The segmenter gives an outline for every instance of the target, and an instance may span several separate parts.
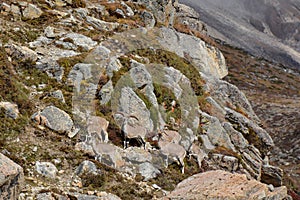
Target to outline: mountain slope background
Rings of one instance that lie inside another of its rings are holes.
[[[231,0],[227,1],[215,0],[204,0],[200,1],[190,0],[181,0],[180,2],[190,6],[200,13],[200,18],[207,26],[207,30],[212,37],[219,38],[228,43],[241,48],[259,57],[265,57],[270,60],[282,63],[292,68],[299,68],[300,64],[300,56],[299,52],[300,48],[300,0],[278,0],[274,1],[262,0],[246,1],[248,0]]]

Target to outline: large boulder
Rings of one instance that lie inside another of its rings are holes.
[[[248,180],[245,175],[238,174],[234,174],[224,171],[219,170],[215,171],[210,171],[203,173],[194,175],[184,180],[176,186],[175,190],[170,193],[167,197],[162,199],[174,199],[189,200],[196,199],[207,200],[218,199],[237,200],[241,200],[245,199],[250,200],[272,200],[270,199],[283,200],[288,196],[286,187],[279,187],[274,189],[274,191],[270,191],[267,185],[261,183],[255,180]]]
[[[199,70],[199,71],[204,73],[209,74],[217,78],[223,78],[228,74],[228,70],[225,62],[225,58],[219,50],[213,47],[208,45],[200,39],[196,37],[177,32],[174,30],[166,28],[161,28],[161,34],[158,38],[161,45],[168,50],[175,53],[180,56],[184,58],[186,54],[196,66]]]
[[[272,139],[268,133],[261,127],[257,124],[242,114],[238,112],[228,108],[225,108],[226,112],[226,119],[232,124],[233,124],[234,129],[242,133],[244,137],[248,140],[249,143],[254,145],[263,155],[267,155],[269,151],[274,145],[274,143]]]
[[[27,19],[35,19],[40,17],[43,13],[43,11],[35,5],[31,4],[28,4],[25,8],[22,13],[24,18]]]
[[[0,110],[2,107],[5,111],[5,114],[6,116],[11,118],[13,119],[17,119],[19,115],[19,113],[18,106],[15,104],[8,102],[0,102]]]
[[[74,124],[70,116],[64,111],[54,106],[47,106],[42,112],[33,114],[31,118],[40,125],[44,125],[53,130],[62,133],[70,133],[72,129]]]
[[[22,188],[22,185],[24,180],[24,176],[22,167],[21,167],[8,158],[2,154],[0,152],[0,199],[13,199],[11,200],[17,199]]]

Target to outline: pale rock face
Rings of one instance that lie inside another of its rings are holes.
[[[25,46],[18,46],[14,44],[9,44],[11,45],[6,45],[5,48],[6,51],[12,58],[17,59],[24,61],[28,61],[29,60],[34,62],[35,61],[38,59],[38,56],[36,52],[32,50]]]
[[[97,45],[97,42],[92,40],[92,39],[88,37],[81,34],[73,33],[69,33],[67,34],[59,40],[60,42],[61,40],[62,44],[66,42],[62,42],[65,41],[67,39],[71,40],[72,42],[76,47],[76,49],[75,49],[76,51],[77,47],[80,47],[87,51],[90,50]]]
[[[212,199],[227,199],[238,200],[247,199],[252,200],[275,199],[282,200],[287,197],[287,191],[286,187],[282,187],[276,188],[271,193],[267,185],[261,183],[255,180],[248,180],[245,175],[235,174],[219,170],[215,171],[210,171],[199,174],[194,175],[186,179],[177,185],[174,191],[171,192],[167,197],[161,199],[180,199],[184,200],[201,199],[205,200]]]
[[[198,38],[188,35],[177,32],[171,29],[165,28],[161,28],[161,34],[158,39],[161,45],[171,52],[175,52],[179,56],[183,57],[187,54],[192,60],[196,65],[197,68],[203,73],[205,73],[217,78],[223,78],[228,74],[228,70],[225,61],[224,57],[221,52],[217,49],[208,45],[204,42]]]
[[[69,133],[73,127],[73,122],[70,116],[64,111],[54,106],[47,106],[42,112],[33,114],[31,118],[35,121],[40,125],[44,125],[53,130],[62,133]]]
[[[36,167],[36,171],[40,174],[46,177],[54,179],[56,176],[58,171],[55,165],[49,162],[41,162],[37,161],[35,167]]]
[[[1,187],[0,199],[18,199],[18,196],[21,191],[24,180],[24,176],[22,167],[21,167],[8,158],[2,154],[0,152],[0,189]]]
[[[43,13],[43,11],[35,5],[31,4],[28,4],[26,8],[23,11],[23,17],[27,19],[32,19],[39,18]]]
[[[121,91],[121,97],[119,101],[119,103],[118,110],[125,113],[132,115],[133,115],[139,119],[139,124],[142,124],[147,130],[152,131],[153,129],[153,123],[151,119],[150,118],[150,113],[145,104],[136,94],[131,87],[123,87]],[[122,125],[121,123],[120,126]]]
[[[20,113],[19,114],[18,106],[15,104],[8,102],[0,102],[0,108],[4,108],[6,116],[11,118],[13,119],[17,119]]]

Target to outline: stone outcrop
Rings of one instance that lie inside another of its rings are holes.
[[[8,102],[0,102],[0,108],[3,108],[5,110],[5,114],[6,116],[11,118],[13,119],[17,119],[20,113],[19,114],[18,106],[15,104]]]
[[[18,165],[8,158],[2,154],[0,152],[0,199],[9,199],[14,200],[18,199],[18,196],[21,191],[22,188],[24,183],[24,178],[23,169]]]
[[[229,199],[241,200],[243,199],[256,200],[269,199],[267,200],[275,199],[282,200],[287,198],[287,191],[286,187],[275,188],[274,191],[270,191],[267,185],[266,185],[254,180],[248,180],[245,175],[235,174],[223,171],[217,170],[194,175],[185,180],[178,184],[174,191],[171,192],[168,196],[162,199],[181,199],[185,200],[198,199]]]
[[[42,110],[42,112],[38,112],[33,115],[32,116],[31,118],[39,125],[47,126],[49,128],[55,131],[62,133],[70,133],[74,125],[72,120],[70,116],[64,111],[54,106],[49,106]]]
[[[163,28],[161,30],[161,38],[159,38],[159,41],[163,47],[170,51],[174,52],[182,57],[188,56],[191,60],[198,68],[202,72],[213,76],[218,78],[222,78],[226,76],[228,72],[224,57],[221,52],[217,49],[213,47],[208,45],[199,38],[177,32],[171,29]]]

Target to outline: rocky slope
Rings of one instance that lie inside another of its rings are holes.
[[[232,45],[243,49],[258,57],[263,57],[269,60],[278,62],[295,69],[299,69],[300,63],[299,51],[300,51],[299,33],[300,27],[300,2],[297,0],[277,0],[273,1],[263,0],[256,0],[252,1],[242,0],[231,0],[224,2],[220,0],[205,0],[201,1],[191,0],[183,0],[179,2],[189,5],[201,14],[201,20],[207,25],[206,27],[209,33],[213,37],[218,38]]]
[[[206,186],[202,195],[181,187],[187,182],[197,184],[193,179],[203,176],[210,177],[215,184],[219,176],[232,176],[223,182],[233,185],[228,194],[231,199],[247,198],[276,199],[289,199],[286,187],[282,185],[283,170],[269,163],[270,152],[274,145],[273,140],[262,125],[246,97],[237,87],[221,79],[227,75],[228,71],[223,54],[215,47],[202,40],[209,40],[182,23],[189,18],[180,8],[177,1],[152,2],[148,1],[77,1],[2,2],[1,7],[1,63],[0,67],[1,87],[1,152],[24,168],[25,181],[19,199],[139,199],[176,198],[177,189],[184,190],[187,195],[184,199],[188,199],[190,194],[200,198],[212,189]],[[234,185],[238,179],[250,190],[241,196]],[[1,178],[1,188],[7,188]],[[200,25],[197,21],[192,20],[194,25]],[[5,175],[6,166],[1,165]],[[214,188],[222,192],[223,188]],[[15,193],[8,198],[15,198]],[[203,172],[207,173],[192,176]]]

